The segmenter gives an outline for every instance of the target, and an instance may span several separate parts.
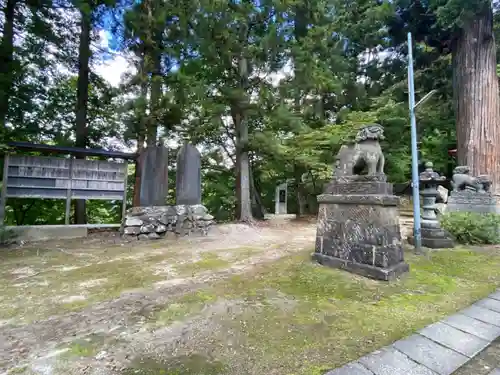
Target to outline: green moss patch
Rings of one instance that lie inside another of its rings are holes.
[[[174,322],[183,320],[187,317],[200,313],[206,305],[216,300],[218,296],[202,290],[192,293],[190,293],[178,299],[179,300],[168,305],[159,311],[155,313],[151,319],[156,325],[168,325]]]
[[[0,308],[0,320],[14,317],[28,321],[39,319],[55,314],[59,314],[70,311],[78,311],[94,303],[115,298],[126,290],[149,287],[155,282],[163,278],[154,274],[147,263],[128,259],[109,262],[89,264],[65,271],[54,269],[45,269],[31,276],[17,280],[10,280],[0,285],[0,292],[3,298],[1,304],[8,308]],[[86,282],[94,280],[103,280],[99,285],[92,287],[81,286]],[[70,296],[79,296],[78,300],[72,300]],[[32,296],[28,301],[23,297],[27,295]]]
[[[406,254],[411,271],[400,280],[390,283],[376,281],[319,265],[310,261],[310,252],[285,258],[262,267],[252,274],[239,275],[206,287],[203,293],[191,294],[187,301],[178,300],[155,318],[160,325],[194,316],[203,317],[202,306],[221,298],[245,301],[245,307],[234,313],[230,312],[205,319],[214,319],[224,328],[206,333],[211,345],[201,345],[198,350],[203,356],[208,353],[219,361],[232,365],[220,370],[220,374],[246,373],[251,374],[271,373],[276,374],[321,374],[330,368],[334,368],[403,337],[468,305],[496,289],[500,283],[500,256],[493,254],[457,249],[432,252],[428,257]],[[198,373],[186,371],[186,375]],[[232,347],[226,347],[230,340]]]
[[[186,276],[189,275],[193,276],[203,271],[216,270],[227,267],[231,264],[227,260],[220,258],[216,253],[210,252],[201,253],[201,259],[191,263],[185,263],[177,267],[176,268],[179,273]]]
[[[195,354],[187,356],[182,356],[171,358],[167,360],[159,360],[151,358],[141,358],[136,360],[129,369],[126,369],[123,373],[123,375],[216,375],[224,373],[225,367],[223,363],[211,360],[209,358]]]

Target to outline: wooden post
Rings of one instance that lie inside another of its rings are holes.
[[[65,215],[65,225],[69,225],[70,217],[71,200],[72,190],[72,181],[73,161],[73,157],[70,156],[69,163],[69,174],[67,192],[66,200]]]
[[[7,198],[7,188],[8,178],[9,158],[9,154],[6,153],[4,156],[4,163],[3,174],[2,185],[0,201],[0,225],[4,225],[5,213],[6,204]]]
[[[125,174],[124,179],[124,188],[122,206],[122,215],[121,217],[122,221],[124,220],[126,211],[126,206],[127,192],[128,172],[128,164],[126,160],[124,162],[124,170]]]

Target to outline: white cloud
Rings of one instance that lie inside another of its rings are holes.
[[[120,83],[123,74],[127,72],[134,72],[135,68],[132,63],[131,57],[119,52],[117,53],[111,51],[111,58],[100,62],[95,68],[96,73],[108,82],[111,86],[117,87]],[[99,33],[99,37],[98,48],[105,51],[109,51],[109,33],[102,29]]]

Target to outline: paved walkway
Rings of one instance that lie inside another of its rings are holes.
[[[324,375],[450,375],[469,362],[472,358],[481,353],[494,341],[500,337],[500,289],[488,297],[475,303],[467,308],[441,321],[426,327],[415,334],[365,356],[340,368],[331,371]],[[494,369],[486,365],[484,374],[493,375],[500,375],[500,369]],[[469,373],[474,374],[480,375],[478,371]],[[496,343],[500,350],[500,342]],[[500,362],[494,365],[499,366]]]

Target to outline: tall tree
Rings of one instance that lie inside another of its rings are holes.
[[[416,41],[421,41],[434,48],[442,55],[451,53],[453,89],[455,109],[458,162],[471,167],[471,173],[475,175],[486,174],[491,175],[494,190],[500,191],[500,132],[497,127],[500,120],[500,109],[498,80],[496,72],[496,57],[497,53],[493,21],[495,8],[490,0],[479,0],[471,2],[459,0],[448,0],[408,1],[399,1],[396,16],[389,24],[394,43],[404,47],[405,31],[411,31]]]
[[[75,122],[75,147],[86,148],[87,144],[88,129],[87,124],[88,98],[90,64],[91,52],[90,48],[92,25],[92,9],[89,3],[84,2],[79,6],[80,20],[80,32],[78,54],[78,73]],[[80,199],[75,201],[75,224],[86,224],[87,220],[86,209],[86,204],[85,200]],[[78,158],[84,159],[86,155],[78,155]]]
[[[471,13],[464,17],[461,27],[456,31],[452,42],[453,66],[453,77],[456,105],[457,147],[459,163],[470,167],[473,175],[487,174],[492,177],[494,190],[500,193],[500,102],[497,69],[495,37],[493,31],[493,16],[492,5],[490,1],[479,1],[476,8],[471,9]]]

